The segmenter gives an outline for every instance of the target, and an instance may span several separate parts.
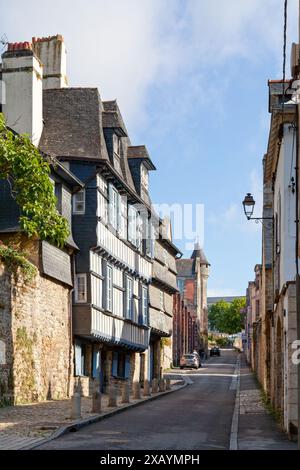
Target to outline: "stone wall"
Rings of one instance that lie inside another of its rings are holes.
[[[31,284],[24,284],[21,274],[16,282],[0,263],[0,339],[5,343],[6,353],[5,364],[0,365],[3,385],[1,386],[3,395],[3,389],[6,389],[5,395],[9,398],[12,403],[26,403],[51,399],[58,399],[67,397],[70,390],[70,381],[72,358],[72,348],[70,348],[70,328],[69,289],[63,284],[37,274]]]

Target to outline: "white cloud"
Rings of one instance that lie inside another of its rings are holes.
[[[269,53],[276,54],[279,66],[282,43],[282,0],[227,0],[223,2],[219,0],[202,1],[196,0],[142,0],[91,0],[87,2],[66,0],[62,1],[54,0],[47,5],[36,0],[16,0],[1,6],[0,31],[5,32],[11,41],[27,40],[34,36],[41,36],[59,33],[64,35],[67,45],[70,84],[76,86],[98,86],[104,99],[117,98],[130,129],[145,125],[147,95],[151,87],[174,81],[179,77],[186,77],[185,97],[200,96],[204,99],[215,99],[215,93],[223,94],[228,78],[218,76],[218,70],[229,58],[242,57],[248,60],[261,60]],[[290,30],[294,40],[297,21],[297,0],[290,0],[289,5]],[[183,112],[185,108],[183,96],[174,97],[174,106],[170,103],[172,111],[177,102]],[[217,99],[221,109],[221,100]]]
[[[208,215],[207,222],[212,226],[220,233],[229,232],[233,230],[237,230],[241,232],[256,233],[261,231],[261,225],[247,220],[244,214],[242,204],[235,203],[231,202],[229,205],[221,210],[221,216],[213,212]],[[262,217],[263,197],[263,188],[262,177],[255,168],[250,172],[249,181],[249,191],[253,196],[256,202],[253,217]]]

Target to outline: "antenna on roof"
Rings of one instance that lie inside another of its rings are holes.
[[[7,35],[4,33],[0,38],[0,51],[2,52],[7,45],[9,41],[8,40]]]

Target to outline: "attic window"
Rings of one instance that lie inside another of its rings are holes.
[[[141,186],[145,189],[143,190],[148,191],[149,183],[149,178],[148,171],[144,165],[142,163],[141,168]]]
[[[122,145],[121,139],[118,135],[114,134],[113,137],[113,147],[114,153],[118,155],[119,157],[121,154],[121,143]]]

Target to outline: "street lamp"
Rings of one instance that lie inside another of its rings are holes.
[[[250,220],[254,210],[255,201],[251,193],[247,193],[242,203],[244,208],[244,212],[248,220]]]
[[[273,221],[273,217],[262,217],[260,218],[256,217],[252,217],[254,209],[255,203],[255,201],[251,193],[247,193],[242,203],[244,208],[244,212],[247,218],[247,220],[255,220],[257,224],[258,223],[260,222],[265,226],[264,222],[262,221],[267,220],[272,221],[271,223],[270,221],[271,228],[273,225]]]

